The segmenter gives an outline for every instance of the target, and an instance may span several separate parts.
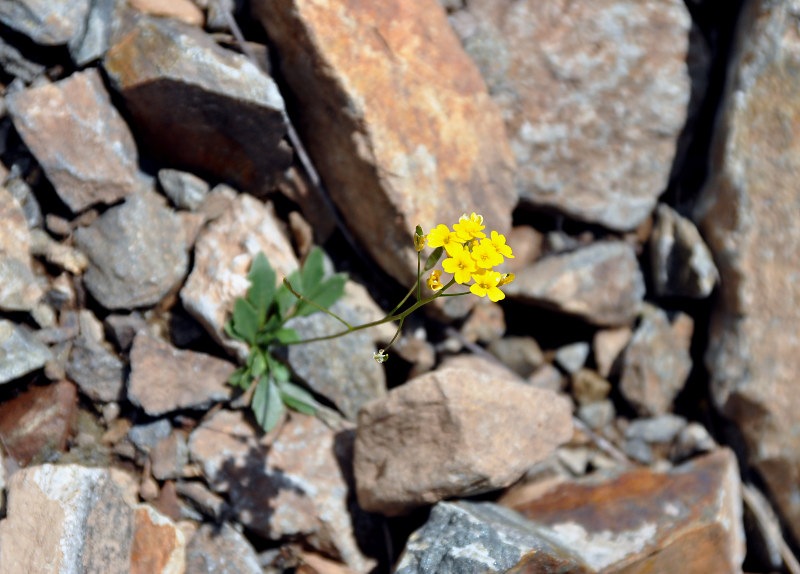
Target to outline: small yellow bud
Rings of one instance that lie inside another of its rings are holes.
[[[418,252],[422,251],[425,245],[426,237],[428,236],[424,235],[414,234],[414,243],[416,251]]]

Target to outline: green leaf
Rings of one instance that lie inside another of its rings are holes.
[[[294,294],[290,292],[286,286],[282,284],[279,288],[276,294],[276,301],[281,318],[285,316],[289,310],[298,300]],[[293,271],[286,280],[291,284],[293,289],[299,293],[303,294],[303,284],[300,275],[297,271]]]
[[[315,414],[319,404],[307,390],[293,383],[287,381],[278,383],[278,387],[282,398],[285,404],[291,408],[305,414],[311,415]]]
[[[231,320],[228,320],[224,325],[224,330],[227,335],[232,338],[239,340],[243,340],[239,335],[233,328],[233,324]]]
[[[289,328],[280,328],[271,333],[271,334],[278,343],[285,344],[301,340],[299,336],[295,329]]]
[[[250,380],[249,371],[246,367],[239,367],[229,377],[228,381],[232,386],[237,387],[246,388],[249,384]]]
[[[251,265],[248,275],[251,285],[247,293],[247,301],[257,310],[258,324],[259,327],[264,325],[266,321],[267,312],[274,299],[276,290],[276,274],[263,252],[259,252],[254,259]]]
[[[253,345],[255,344],[255,339],[258,328],[258,317],[256,309],[247,301],[241,298],[237,298],[234,304],[233,319],[233,331],[238,334],[241,339]]]
[[[274,428],[278,422],[284,410],[284,406],[279,389],[273,380],[266,375],[262,375],[259,381],[252,398],[251,407],[257,421],[264,431],[268,432]]]
[[[344,293],[344,287],[347,280],[347,274],[343,273],[338,273],[331,276],[317,286],[313,292],[305,295],[308,299],[327,309],[341,297]],[[298,309],[297,316],[306,316],[320,310],[315,307],[304,302]]]
[[[415,233],[417,236],[421,236],[423,235],[423,231],[420,225],[416,225],[415,232]]]
[[[253,377],[260,377],[267,369],[267,363],[262,353],[258,352],[253,352],[254,358],[252,362],[251,368],[251,372]]]
[[[272,355],[267,354],[266,357],[268,363],[268,367],[270,371],[274,378],[278,381],[288,381],[290,377],[290,372],[287,366],[282,363],[271,356]]]
[[[438,262],[442,255],[444,248],[441,246],[435,249],[430,255],[426,261],[424,271],[427,271],[433,268]]]
[[[301,277],[303,290],[297,291],[307,297],[309,293],[314,292],[324,275],[324,258],[322,249],[318,247],[314,247],[307,256],[301,271]]]

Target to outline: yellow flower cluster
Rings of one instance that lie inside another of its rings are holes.
[[[469,216],[463,214],[451,231],[445,224],[440,224],[427,235],[427,245],[432,248],[443,247],[449,257],[442,262],[443,271],[453,274],[455,282],[462,284],[474,283],[469,287],[472,293],[481,297],[488,296],[490,300],[495,302],[501,300],[506,296],[498,288],[513,281],[515,275],[496,272],[493,268],[503,263],[504,257],[513,258],[512,250],[506,243],[506,238],[493,230],[488,238],[484,232],[483,217],[474,213]],[[441,270],[433,270],[427,281],[428,287],[435,291],[442,289]]]

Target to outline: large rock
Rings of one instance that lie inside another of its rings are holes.
[[[627,243],[616,241],[600,241],[574,251],[541,259],[518,273],[515,281],[503,288],[508,297],[580,317],[588,322],[602,326],[624,325],[633,321],[637,314],[645,293],[645,284],[633,247]]]
[[[7,102],[10,115],[18,132],[39,163],[61,199],[74,212],[79,212],[96,203],[112,203],[144,186],[137,173],[138,155],[133,137],[127,125],[111,102],[98,71],[92,69],[82,72],[78,72],[61,81],[17,92],[8,97]]]
[[[127,391],[128,397],[133,403],[143,408],[148,415],[157,416],[181,409],[195,409],[206,408],[217,402],[229,400],[232,388],[227,385],[227,380],[235,368],[233,364],[212,356],[188,350],[184,351],[178,350],[168,343],[155,338],[141,331],[134,340],[130,353],[130,377]]]
[[[66,44],[81,34],[85,24],[85,18],[89,11],[91,0],[1,0],[0,5],[0,22],[20,32],[39,44],[46,45],[61,45]]]
[[[567,2],[471,0],[466,4],[473,24],[461,27],[465,47],[479,65],[494,100],[501,106],[518,166],[517,185],[521,199],[539,206],[552,207],[577,218],[619,230],[632,229],[647,218],[667,184],[679,134],[684,124],[691,92],[686,62],[691,21],[687,8],[681,0]]]
[[[514,163],[501,118],[474,64],[464,52],[436,0],[388,0],[373,3],[350,0],[334,0],[326,4],[305,0],[254,1],[250,4],[281,56],[281,69],[298,105],[297,127],[347,225],[381,267],[408,286],[416,279],[416,258],[412,238],[417,223],[427,230],[441,223],[452,225],[462,213],[481,212],[489,229],[505,233],[510,229],[511,211],[517,200],[512,181]]]
[[[407,513],[413,508],[455,496],[468,496],[504,487],[519,479],[526,470],[552,453],[556,446],[572,436],[571,403],[554,392],[529,386],[508,378],[494,377],[463,369],[446,367],[418,377],[388,393],[386,397],[367,403],[359,413],[355,447],[354,466],[359,504],[366,510],[392,516]]]
[[[796,0],[789,2],[758,1],[746,4],[741,21],[714,145],[710,178],[703,191],[697,213],[699,224],[717,261],[721,279],[720,295],[711,318],[709,349],[706,355],[713,399],[722,412],[735,421],[747,441],[750,462],[761,472],[776,505],[797,538],[800,534],[800,435],[797,431],[800,395],[797,391],[797,374],[800,370],[800,305],[800,283],[797,279],[800,256],[800,189],[796,183],[800,167],[800,44],[796,31],[796,15],[800,6]]]
[[[165,200],[153,192],[143,192],[130,195],[123,204],[109,209],[90,226],[78,229],[74,235],[76,244],[89,258],[90,266],[83,278],[88,290],[106,309],[127,309],[155,305],[182,280],[187,271],[188,257],[184,228],[176,214],[164,205]]]
[[[0,384],[7,383],[44,366],[46,362],[52,358],[52,353],[47,346],[39,342],[26,327],[17,325],[5,319],[0,319],[0,355],[3,359],[0,363]]]
[[[133,120],[135,130],[150,152],[172,166],[211,175],[217,179],[223,179],[251,192],[264,192],[291,162],[291,152],[283,140],[286,133],[284,102],[275,83],[245,57],[222,48],[200,29],[175,20],[142,16],[131,21],[106,54],[104,67],[113,85],[120,93]]]
[[[129,572],[134,529],[133,514],[123,499],[121,492],[111,479],[107,470],[73,465],[56,466],[47,464],[20,470],[10,480],[8,490],[9,501],[7,518],[0,523],[0,574],[17,574],[23,572]]]
[[[192,537],[187,549],[187,565],[186,574],[262,574],[262,570],[259,565],[258,556],[252,546],[243,535],[226,522],[219,527],[209,524],[203,524]]]

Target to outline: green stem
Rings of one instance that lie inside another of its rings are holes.
[[[421,272],[420,268],[421,262],[421,253],[422,252],[418,251],[417,272],[417,278],[416,282],[417,292],[417,300],[419,301],[421,298]]]
[[[397,338],[401,331],[403,323],[405,319],[405,317],[404,317],[399,320],[399,324],[397,329],[393,337],[383,350],[384,351],[388,350],[393,344]]]
[[[308,299],[294,290],[286,277],[282,281],[289,291],[299,299],[326,313],[342,323],[351,330],[353,327],[343,319],[328,309]],[[284,322],[294,316],[294,311],[285,317]]]

